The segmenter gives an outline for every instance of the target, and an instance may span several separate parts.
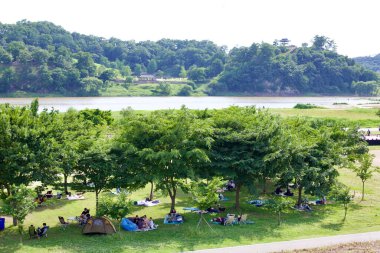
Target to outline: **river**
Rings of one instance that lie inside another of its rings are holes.
[[[119,111],[125,108],[130,107],[136,110],[176,109],[180,108],[183,105],[191,109],[203,109],[207,108],[212,109],[224,108],[232,105],[241,106],[252,106],[270,108],[292,108],[298,103],[309,103],[324,107],[331,108],[362,107],[367,107],[374,106],[376,102],[374,97],[370,98],[364,97],[56,97],[52,98],[39,98],[40,109],[46,108],[50,109],[53,108],[62,112],[67,111],[70,107],[80,110],[87,108],[106,110]],[[8,103],[14,105],[27,105],[31,103],[32,98],[0,98],[0,103]],[[334,103],[347,103],[347,105],[334,105]]]

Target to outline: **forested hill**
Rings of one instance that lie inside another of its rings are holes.
[[[315,93],[331,95],[356,93],[369,95],[376,92],[378,84],[376,74],[355,63],[352,59],[339,55],[334,51],[334,42],[324,36],[315,36],[312,46],[304,45],[298,48],[290,46],[286,39],[272,44],[262,43],[246,47],[234,48],[228,52],[226,48],[209,41],[181,40],[162,39],[156,42],[148,41],[137,42],[133,41],[124,41],[114,38],[108,39],[68,32],[61,27],[49,22],[31,22],[23,20],[14,24],[0,24],[0,93],[20,91],[69,95],[95,95],[113,85],[120,85],[127,89],[135,84],[136,77],[146,73],[160,77],[187,77],[190,81],[184,94],[189,95],[201,84],[206,84],[204,92],[211,95],[230,94],[245,94],[250,95],[265,94],[282,95],[280,94],[295,95],[309,93]]]
[[[373,57],[369,56],[362,57],[358,57],[354,58],[355,62],[356,62],[367,68],[377,72],[380,72],[380,54],[377,55]]]
[[[232,91],[250,94],[254,93],[259,94],[294,95],[312,93],[330,95],[349,94],[372,95],[376,93],[379,85],[378,80],[378,76],[373,71],[366,69],[360,65],[356,64],[354,60],[336,53],[334,41],[324,36],[315,36],[312,45],[303,44],[302,47],[289,46],[286,39],[283,43],[274,43],[274,45],[265,43],[259,44],[253,44],[249,47],[234,48],[229,53],[224,72],[210,86],[214,92]]]

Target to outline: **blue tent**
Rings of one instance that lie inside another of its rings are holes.
[[[123,218],[120,225],[122,229],[126,230],[127,231],[134,231],[138,230],[138,229],[137,225],[128,219],[127,218]]]

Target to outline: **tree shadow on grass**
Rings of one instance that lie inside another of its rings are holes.
[[[157,230],[145,232],[136,232],[118,231],[115,235],[99,236],[86,236],[81,234],[81,228],[72,224],[66,230],[62,230],[58,227],[52,227],[49,231],[49,237],[42,240],[27,240],[24,244],[28,247],[40,252],[55,250],[65,252],[115,252],[144,251],[149,252],[160,251],[171,252],[188,251],[203,248],[215,248],[232,245],[259,243],[268,240],[281,240],[284,235],[282,227],[277,226],[276,214],[264,207],[257,207],[242,201],[240,213],[248,213],[248,219],[253,220],[254,224],[226,226],[211,224],[212,230],[204,223],[197,229],[197,225],[200,218],[199,214],[183,211],[181,207],[193,206],[193,202],[187,196],[179,197],[176,204],[178,212],[183,214],[185,222],[179,225],[167,225],[157,220],[159,226]],[[327,206],[313,207],[313,212],[303,212],[292,210],[287,211],[283,216],[286,226],[296,227],[301,225],[316,224],[325,218],[326,213],[335,211]],[[18,237],[9,235],[1,238],[0,247],[1,252],[13,252],[21,249],[18,243]],[[154,207],[146,207],[134,206],[133,211],[141,213],[145,211],[161,215],[169,211],[170,203],[164,202]],[[229,212],[233,212],[234,199],[230,198],[228,202],[223,202],[227,209],[224,213],[213,215],[206,214],[204,218],[208,221],[217,216],[224,216]],[[343,224],[338,223],[322,224],[323,229],[340,230]],[[119,222],[115,222],[117,230]],[[7,241],[6,248],[3,242]]]
[[[342,228],[344,224],[343,218],[341,221],[334,223],[330,223],[322,224],[321,226],[322,228],[336,231],[340,231]]]

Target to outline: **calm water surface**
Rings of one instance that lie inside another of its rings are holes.
[[[241,106],[253,106],[269,108],[291,108],[298,103],[309,103],[330,108],[336,108],[347,107],[347,105],[332,105],[335,103],[346,103],[350,106],[363,107],[369,106],[369,103],[374,103],[377,98],[355,97],[56,97],[54,98],[39,98],[40,108],[53,108],[60,111],[66,111],[71,107],[79,110],[87,108],[98,108],[102,110],[106,110],[119,111],[124,108],[130,107],[136,110],[176,109],[180,108],[183,105],[191,109],[203,109],[207,108],[212,109],[225,108],[232,105]],[[31,103],[32,98],[0,98],[0,103],[8,103],[14,105],[27,105]]]

